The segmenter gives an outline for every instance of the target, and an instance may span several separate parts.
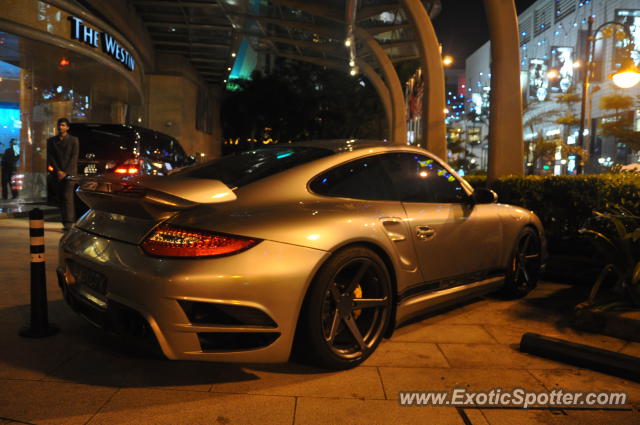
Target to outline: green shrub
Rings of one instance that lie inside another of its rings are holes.
[[[501,178],[489,186],[498,193],[499,202],[517,205],[534,211],[542,221],[549,244],[550,254],[569,254],[587,256],[593,255],[594,249],[578,231],[585,227],[594,228],[593,211],[606,211],[616,206],[622,207],[637,215],[640,215],[640,173],[624,173],[620,174],[585,175],[577,176],[527,176],[521,177],[513,176]],[[472,176],[467,180],[475,187],[486,185],[486,178],[481,176]]]
[[[640,308],[640,217],[621,207],[618,207],[611,211],[606,213],[595,212],[597,217],[609,221],[615,230],[606,234],[590,229],[583,229],[581,233],[593,235],[602,257],[606,259],[606,264],[595,282],[586,305],[590,307],[596,307],[604,310],[612,308],[625,308],[629,307]],[[613,278],[612,288],[603,295],[600,289],[608,278]]]

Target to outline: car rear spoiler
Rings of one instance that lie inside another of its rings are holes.
[[[80,181],[77,193],[81,200],[94,210],[108,212],[136,217],[157,219],[170,216],[176,212],[185,209],[201,204],[224,203],[237,199],[235,192],[219,180],[164,176],[138,176],[123,178],[108,175],[94,178],[88,178]]]

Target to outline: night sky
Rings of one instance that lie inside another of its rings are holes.
[[[451,55],[455,58],[454,68],[464,68],[464,60],[487,41],[489,37],[486,16],[482,0],[442,0],[442,12],[434,21],[434,26],[439,39],[443,46],[443,54]],[[515,0],[518,15],[537,0]]]

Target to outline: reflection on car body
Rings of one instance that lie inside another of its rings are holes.
[[[538,218],[530,211],[497,203],[494,192],[473,188],[438,158],[421,149],[373,141],[336,140],[300,143],[245,152],[182,170],[168,177],[138,176],[121,179],[97,179],[79,190],[79,196],[92,208],[62,240],[58,275],[67,301],[81,314],[104,327],[156,339],[167,358],[243,362],[287,362],[294,347],[314,363],[339,370],[360,364],[395,327],[421,314],[495,290],[523,297],[535,284],[545,256],[544,234]],[[104,293],[70,284],[76,267],[84,267],[104,277]],[[91,300],[88,294],[105,301],[104,306]]]

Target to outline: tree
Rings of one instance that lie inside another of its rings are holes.
[[[547,141],[542,134],[538,134],[536,127],[553,120],[553,117],[557,116],[561,111],[555,109],[538,112],[539,107],[532,103],[523,106],[523,115],[525,118],[522,127],[528,129],[530,134],[533,136],[524,142],[525,154],[525,159],[527,166],[527,174],[534,174],[539,161],[549,157],[553,158],[558,145],[558,141]]]
[[[613,94],[606,96],[602,96],[600,100],[600,108],[605,110],[612,111],[607,117],[607,121],[601,123],[601,134],[605,136],[613,136],[618,142],[623,143],[630,149],[637,153],[640,149],[640,132],[634,130],[633,126],[634,122],[632,109],[633,105],[633,97],[619,94]]]
[[[321,138],[380,138],[385,134],[384,121],[384,110],[372,86],[360,76],[353,77],[346,73],[302,62],[281,59],[276,62],[273,72],[267,75],[255,71],[250,80],[236,80],[238,90],[228,93],[222,105],[222,125],[225,139],[255,140],[260,144],[268,135],[276,142],[283,142]]]
[[[580,125],[580,119],[576,114],[575,110],[577,104],[581,102],[581,96],[575,92],[572,87],[568,92],[559,94],[556,99],[557,103],[563,106],[563,111],[555,111],[558,113],[564,113],[555,120],[556,123],[563,125],[564,129],[563,133],[565,141],[568,136],[572,128]]]

